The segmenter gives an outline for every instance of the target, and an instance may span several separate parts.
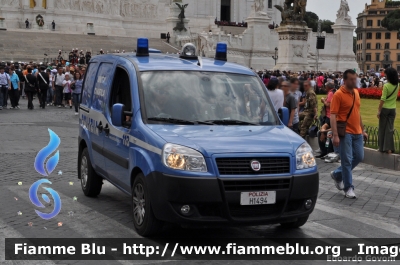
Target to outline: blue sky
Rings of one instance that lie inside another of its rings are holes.
[[[308,0],[307,6],[307,10],[315,13],[322,19],[328,19],[335,22],[336,18],[336,13],[339,8],[341,0]],[[350,15],[352,18],[354,24],[356,25],[356,19],[358,14],[362,12],[365,7],[365,3],[370,4],[372,0],[347,0],[350,8]]]

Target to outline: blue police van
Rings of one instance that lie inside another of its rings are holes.
[[[288,120],[288,110],[284,107],[277,113],[274,109],[265,87],[257,75],[246,67],[227,62],[227,45],[221,42],[217,45],[215,59],[206,59],[196,56],[196,46],[186,43],[179,55],[162,54],[150,49],[148,39],[139,38],[136,53],[99,55],[91,59],[85,76],[80,106],[79,129],[78,175],[85,196],[96,197],[101,191],[104,179],[131,197],[133,222],[138,233],[143,236],[157,234],[165,222],[175,223],[183,226],[279,224],[284,227],[295,228],[305,224],[316,203],[319,185],[319,177],[314,156],[310,147],[304,140],[284,125]]]

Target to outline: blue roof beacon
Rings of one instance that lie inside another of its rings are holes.
[[[280,223],[284,228],[297,228],[306,223],[316,204],[319,186],[319,175],[311,147],[300,137],[286,126],[289,118],[288,110],[283,108],[276,112],[263,84],[256,74],[247,67],[227,62],[228,50],[226,43],[217,43],[215,59],[201,58],[196,47],[190,43],[184,45],[179,55],[163,54],[149,47],[148,38],[138,38],[136,53],[110,54],[92,57],[88,66],[82,91],[79,116],[78,176],[84,195],[91,197],[99,196],[104,179],[131,197],[134,229],[142,236],[155,235],[168,222],[183,225],[248,225]]]

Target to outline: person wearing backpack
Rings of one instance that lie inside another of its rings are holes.
[[[40,108],[45,109],[46,103],[47,93],[47,89],[48,91],[50,81],[49,79],[49,75],[45,72],[46,68],[45,66],[41,66],[40,69],[41,71],[38,73],[37,78],[38,85],[39,91],[38,95],[39,95]]]
[[[390,154],[395,151],[394,138],[394,123],[396,115],[396,106],[397,98],[399,90],[399,82],[397,70],[393,68],[387,68],[385,72],[388,82],[383,86],[382,95],[378,109],[377,116],[379,120],[378,135],[378,144],[380,152],[385,152]]]
[[[11,87],[10,78],[9,74],[7,73],[5,73],[5,68],[4,66],[0,66],[0,106],[0,110],[7,106],[7,100],[8,88]]]
[[[33,96],[36,92],[37,84],[37,79],[32,73],[32,69],[31,67],[27,67],[27,75],[25,75],[25,83],[26,81],[25,93],[27,97],[28,101],[28,108],[29,110],[33,110],[34,108],[32,101],[33,101]]]

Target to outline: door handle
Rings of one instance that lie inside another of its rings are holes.
[[[106,136],[108,136],[110,132],[110,128],[109,127],[107,123],[104,129],[104,133],[105,131]]]
[[[100,134],[101,132],[102,134],[103,128],[103,126],[101,122],[97,125],[97,128]]]

